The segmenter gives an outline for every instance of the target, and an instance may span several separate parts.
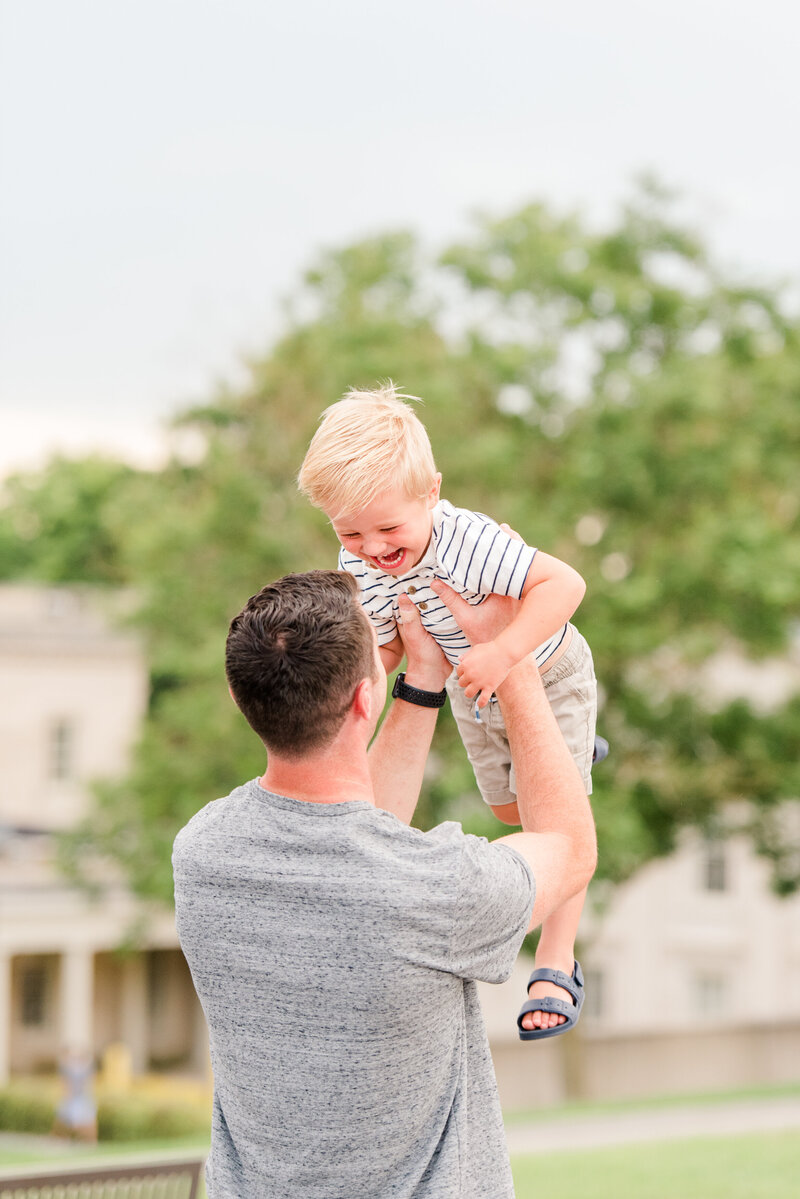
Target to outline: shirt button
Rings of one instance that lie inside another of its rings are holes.
[[[428,605],[427,602],[423,601],[419,603],[418,607],[423,610],[427,609]]]
[[[414,595],[416,592],[416,586],[410,585],[407,590],[409,595]]]

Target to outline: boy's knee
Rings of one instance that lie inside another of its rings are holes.
[[[521,826],[521,821],[519,815],[518,806],[516,802],[499,805],[493,805],[491,809],[495,817],[505,824],[513,826]]]

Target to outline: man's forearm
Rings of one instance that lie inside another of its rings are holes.
[[[373,785],[376,806],[393,813],[406,824],[410,823],[417,804],[424,775],[424,770],[439,710],[417,706],[400,699],[394,699],[369,752],[369,767]],[[410,684],[429,690],[428,685],[413,678],[409,674],[406,679]]]
[[[540,845],[547,852],[538,855],[540,880],[547,893],[547,904],[555,906],[585,886],[593,871],[596,858],[596,842],[593,818],[583,782],[556,722],[539,673],[531,659],[526,659],[511,671],[498,691],[508,734],[517,782],[517,804],[524,833],[543,835]],[[544,847],[545,837],[552,843]],[[507,839],[513,843],[516,833]]]
[[[369,765],[376,805],[393,813],[406,823],[410,823],[418,800],[438,709],[419,706],[397,697],[393,703],[369,751]],[[441,692],[450,669],[445,657],[427,632],[422,628],[417,610],[408,595],[401,595],[398,600],[402,641],[408,658],[405,680],[409,687],[437,694]]]

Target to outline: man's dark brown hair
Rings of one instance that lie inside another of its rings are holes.
[[[298,756],[323,747],[337,734],[361,679],[376,677],[373,632],[357,600],[357,585],[351,575],[337,571],[316,571],[285,576],[254,595],[231,623],[226,646],[226,674],[233,697],[250,725],[269,749],[285,756]]]

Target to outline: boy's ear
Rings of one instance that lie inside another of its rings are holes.
[[[427,498],[428,506],[432,508],[438,503],[442,476],[440,472],[437,472],[435,479]]]

